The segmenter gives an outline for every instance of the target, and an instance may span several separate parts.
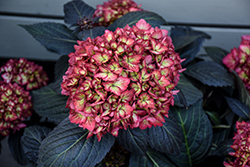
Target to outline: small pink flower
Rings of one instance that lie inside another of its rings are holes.
[[[132,0],[109,0],[108,2],[104,2],[104,4],[102,5],[97,5],[96,10],[93,17],[100,17],[99,21],[101,26],[107,26],[111,24],[116,20],[124,15],[129,12],[137,11],[141,11],[144,10],[140,8],[141,6],[140,4],[139,6]]]
[[[167,34],[166,30],[151,27],[146,21],[142,19],[132,27],[118,28],[113,32],[106,30],[104,35],[93,39],[89,38],[85,41],[78,41],[78,45],[75,46],[75,52],[69,54],[69,68],[63,77],[62,90],[62,94],[69,96],[66,107],[70,108],[70,121],[77,124],[81,127],[89,130],[88,138],[96,133],[99,141],[105,133],[110,133],[117,137],[119,129],[136,128],[138,127],[142,129],[149,128],[153,126],[162,126],[165,120],[163,116],[168,117],[169,106],[174,104],[174,99],[173,95],[178,93],[172,89],[178,84],[180,74],[183,70],[180,64],[183,61],[175,51],[170,37]]]
[[[243,122],[237,122],[236,125],[237,131],[233,137],[234,141],[233,145],[230,147],[232,148],[236,151],[234,152],[230,152],[229,154],[234,157],[236,158],[234,162],[230,161],[228,162],[224,162],[224,166],[227,167],[250,167],[250,123],[242,121]]]
[[[5,65],[0,68],[1,75],[5,82],[10,83],[16,83],[21,86],[26,86],[26,90],[38,89],[39,88],[45,85],[47,85],[48,79],[47,75],[41,66],[39,66],[23,58],[22,58],[18,60],[16,59],[10,59]]]
[[[26,125],[21,122],[27,117],[31,115],[32,107],[31,96],[30,96],[28,91],[26,91],[15,83],[13,84],[0,81],[0,134],[4,136],[8,135],[10,131],[10,129],[17,130],[18,130],[26,126]]]
[[[223,58],[223,62],[229,69],[233,69],[239,76],[242,80],[244,82],[245,86],[249,92],[250,94],[250,35],[244,35],[243,37],[242,35],[242,40],[240,45],[239,48],[235,48],[231,50],[231,53],[230,53],[226,56]]]

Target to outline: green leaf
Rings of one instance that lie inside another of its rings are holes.
[[[22,147],[24,151],[25,154],[29,160],[36,164],[37,164],[38,156],[38,151],[43,139],[46,138],[46,137],[51,130],[49,128],[35,125],[36,126],[31,126],[24,129],[24,133],[22,137],[21,136],[21,141]]]
[[[130,167],[155,167],[153,163],[147,156],[143,156],[135,153],[133,153],[130,155],[129,166]]]
[[[81,0],[74,0],[69,2],[64,5],[64,12],[65,14],[64,19],[65,23],[70,24],[76,24],[78,20],[82,19],[84,16],[90,18],[91,18],[95,11],[95,9],[85,3]]]
[[[48,118],[48,120],[58,124],[69,115],[69,109],[67,108],[65,108],[68,97],[62,95],[57,93],[53,90],[54,84],[52,83],[50,84],[32,92],[33,102],[33,107],[36,113],[40,116],[44,116]]]
[[[124,15],[120,18],[115,21],[114,23],[107,27],[110,31],[115,31],[117,27],[121,28],[125,27],[127,25],[131,26],[136,24],[140,19],[143,19],[152,26],[154,27],[162,25],[167,23],[164,18],[157,14],[153,12],[143,11],[136,11],[134,12],[130,12]]]
[[[217,146],[216,150],[214,150],[213,154],[209,154],[211,155],[224,156],[228,156],[229,154],[229,152],[235,152],[235,150],[230,147],[233,145],[234,140],[232,139],[227,139],[223,141]]]
[[[15,133],[11,132],[8,137],[8,143],[9,149],[12,155],[12,156],[17,163],[21,165],[26,165],[29,161],[23,150],[20,140],[21,140],[21,137],[23,133],[23,129],[19,130],[21,131],[16,131]]]
[[[176,87],[177,90],[181,90],[186,100],[187,106],[193,105],[195,103],[203,97],[203,93],[190,82],[187,77],[186,77],[182,74],[181,73],[180,79]]]
[[[204,32],[193,30],[193,29],[187,26],[175,26],[175,27],[171,29],[171,36],[173,43],[175,47],[175,51],[181,55],[179,56],[183,59],[187,59],[183,62],[182,61],[182,65],[185,66],[194,59],[196,55],[199,51],[201,47],[204,40],[206,39],[210,39],[212,37]]]
[[[106,27],[100,26],[99,27],[95,27],[91,29],[87,30],[80,31],[78,34],[78,38],[82,40],[86,40],[88,37],[93,38],[91,39],[98,37],[96,36],[100,36],[104,34]]]
[[[39,152],[38,167],[43,167],[47,166],[54,167],[64,166],[69,167],[81,167],[85,166],[87,167],[94,166],[102,160],[110,149],[114,143],[115,139],[116,138],[109,134],[103,136],[100,143],[95,135],[86,140],[86,138],[89,132],[88,130],[85,130],[70,122],[69,118],[66,118],[52,131],[49,134],[43,141],[40,147]]]
[[[233,152],[233,148],[232,150],[231,145],[233,144],[233,140],[232,139],[228,139],[228,134],[229,136],[230,129],[222,129],[224,130],[215,131],[213,134],[212,146],[210,150],[209,155],[213,155],[224,156],[228,155],[229,152]]]
[[[227,97],[225,97],[226,100],[229,106],[234,113],[241,117],[245,119],[250,119],[250,109],[246,105],[242,103],[238,100],[233,98]]]
[[[221,65],[224,65],[222,61],[222,60],[229,52],[221,48],[217,47],[207,46],[208,47],[204,47],[204,48],[207,53],[214,61],[215,62]]]
[[[226,139],[227,139],[230,132],[230,129],[222,129],[224,130],[214,131],[213,136],[213,141],[212,139],[213,144],[214,144],[218,145]]]
[[[62,78],[63,75],[65,75],[65,73],[67,70],[69,66],[68,59],[69,61],[69,59],[68,55],[64,55],[62,56],[56,61],[55,66],[54,74],[55,76],[55,80],[59,79],[57,78]]]
[[[74,52],[74,45],[77,44],[77,37],[73,34],[71,30],[69,29],[64,25],[59,23],[46,22],[44,23],[38,23],[30,25],[19,25],[22,27],[26,30],[39,42],[47,49],[60,55],[66,55],[70,53],[70,52]]]
[[[180,155],[176,156],[167,156],[175,163],[180,166],[190,167],[202,161],[203,159],[207,154],[212,142],[212,138],[213,136],[211,123],[202,108],[202,101],[200,101],[189,107],[188,109],[176,107],[171,107],[170,112],[173,113],[173,114],[177,121],[177,124],[181,127],[182,131],[180,131],[181,134],[183,138],[182,143],[181,151]]]
[[[121,129],[123,130],[119,130],[119,135],[118,133],[117,139],[118,143],[124,148],[131,152],[133,152],[141,155],[145,155],[145,154],[147,150],[147,135],[146,130],[141,130],[140,128],[136,128],[132,129],[128,128],[127,130]]]
[[[179,89],[179,92],[175,95],[173,95],[174,99],[174,105],[180,107],[187,107],[187,103],[184,95],[182,91],[182,90]],[[177,90],[176,87],[175,90]]]
[[[186,71],[183,73],[198,80],[204,84],[210,86],[220,87],[227,86],[233,86],[233,84],[234,84],[232,79],[228,72],[221,66],[218,64],[214,62],[205,61],[201,61],[193,65],[188,66]]]
[[[151,151],[147,151],[147,155],[152,162],[153,162],[154,166],[159,167],[175,167],[175,165],[170,162],[167,157],[163,154],[153,150],[149,150]]]
[[[133,153],[131,154],[129,162],[129,167],[176,167],[175,165],[171,163],[165,155],[159,152],[152,150],[148,151],[147,152],[147,156],[144,156]]]
[[[151,148],[152,148],[163,153],[173,155],[179,155],[181,150],[182,141],[182,137],[180,133],[181,129],[176,122],[175,118],[173,117],[171,113],[170,113],[168,118],[165,119],[165,123],[163,123],[163,126],[152,127],[147,129],[148,135],[148,142]]]
[[[245,86],[242,80],[235,71],[231,70],[234,78],[236,81],[237,86],[240,98],[239,96],[239,99],[242,103],[246,105],[250,108],[250,95]]]
[[[67,70],[69,66],[68,59],[69,61],[69,59],[68,55],[64,55],[60,57],[55,64],[54,75],[55,76],[54,83],[54,87],[53,87],[56,93],[61,94],[61,85],[63,78],[62,78],[65,73]]]
[[[209,117],[212,122],[216,125],[220,125],[220,121],[221,123],[220,117],[218,112],[206,111],[206,113]]]

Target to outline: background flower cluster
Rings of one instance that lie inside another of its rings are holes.
[[[47,74],[43,71],[42,67],[35,64],[23,58],[19,59],[11,59],[4,65],[0,69],[1,76],[3,81],[0,80],[0,102],[1,100],[0,109],[0,134],[4,136],[8,136],[11,130],[17,131],[26,126],[22,121],[27,117],[31,116],[32,112],[32,104],[31,97],[29,91],[33,89],[37,89],[47,84],[48,80]]]

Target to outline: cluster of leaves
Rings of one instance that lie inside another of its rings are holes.
[[[105,166],[105,156],[116,142],[131,153],[128,159],[128,166],[135,167],[151,167],[155,166],[160,167],[164,166],[181,167],[202,166],[202,164],[222,164],[225,159],[232,150],[230,147],[233,143],[232,138],[234,131],[234,125],[237,120],[249,120],[250,106],[250,97],[242,81],[235,72],[229,72],[222,62],[222,60],[229,52],[216,47],[205,47],[207,55],[197,55],[205,39],[210,39],[209,35],[203,32],[193,30],[189,27],[174,27],[171,31],[171,36],[176,52],[180,53],[180,57],[187,60],[181,64],[187,70],[181,75],[180,80],[176,87],[176,89],[181,91],[175,96],[175,105],[170,108],[169,115],[162,127],[154,127],[143,130],[138,128],[123,130],[119,130],[119,135],[115,137],[109,134],[105,134],[99,143],[95,135],[87,139],[88,130],[78,127],[78,125],[71,123],[68,117],[69,113],[69,109],[65,108],[67,99],[66,96],[61,95],[61,87],[62,77],[68,67],[68,56],[64,56],[74,51],[74,46],[78,39],[83,40],[89,37],[94,38],[104,33],[103,27],[97,27],[82,31],[75,31],[68,28],[64,24],[52,23],[40,23],[31,25],[22,25],[30,34],[49,50],[62,55],[55,65],[55,69],[54,82],[42,88],[32,92],[34,109],[37,114],[48,122],[52,122],[52,129],[42,126],[28,126],[23,134],[14,134],[16,139],[20,139],[20,142],[9,141],[13,151],[15,159],[21,164],[29,166]],[[142,19],[146,20],[150,24],[154,27],[167,23],[164,19],[155,13],[146,11],[137,11],[128,13],[121,17],[105,29],[113,31],[118,27],[130,26]],[[65,16],[65,23],[70,24],[74,24],[78,20],[93,14],[95,10],[80,0],[76,0],[68,3],[64,6]]]

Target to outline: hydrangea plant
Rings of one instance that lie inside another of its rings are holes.
[[[244,36],[239,48],[231,53],[218,47],[204,47],[207,54],[200,55],[199,51],[205,39],[211,39],[210,35],[204,32],[194,30],[190,27],[174,26],[169,32],[160,25],[167,25],[166,20],[156,13],[144,10],[131,0],[114,0],[106,2],[102,5],[97,5],[96,9],[79,0],[73,0],[64,5],[64,18],[65,24],[49,22],[20,26],[27,30],[31,35],[47,49],[61,55],[54,65],[54,76],[48,85],[43,84],[36,90],[31,91],[34,112],[30,120],[26,120],[26,128],[9,135],[9,144],[14,156],[18,163],[24,166],[65,166],[102,167],[109,166],[116,167],[123,166],[136,167],[161,166],[180,167],[234,165],[239,162],[247,167],[248,154],[245,154],[247,147],[247,131],[250,109],[250,99],[247,85],[249,74],[248,66],[249,44],[249,36]],[[9,70],[8,74],[2,74],[4,80],[13,77],[22,84],[19,76],[23,75],[23,71],[19,71],[15,74]],[[31,80],[41,81],[34,76],[45,76],[40,73],[29,73]],[[7,111],[5,106],[1,114]],[[237,160],[231,159],[233,154]]]

